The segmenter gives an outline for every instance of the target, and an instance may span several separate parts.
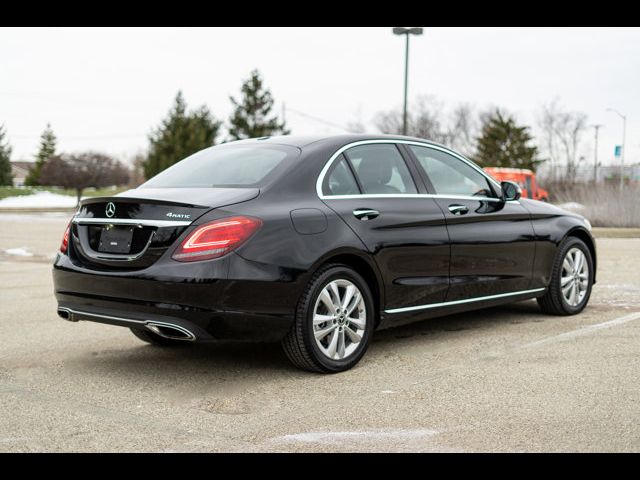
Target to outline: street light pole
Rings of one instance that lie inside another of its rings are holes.
[[[394,27],[392,32],[396,35],[405,35],[406,39],[405,48],[405,65],[404,88],[403,117],[403,135],[407,135],[407,118],[408,88],[409,53],[409,35],[422,35],[423,29],[420,27],[407,28],[403,27]]]
[[[597,124],[592,126],[595,130],[595,140],[594,161],[594,184],[597,184],[597,179],[598,157],[598,143],[599,129],[603,126],[600,124]]]
[[[622,150],[621,154],[620,175],[620,192],[622,193],[624,186],[624,162],[625,152],[626,130],[626,116],[614,109],[610,108],[606,111],[610,111],[618,115],[623,121],[623,129]]]
[[[403,116],[403,135],[407,136],[407,112],[408,90],[408,76],[409,54],[409,34],[408,32],[404,35],[406,36],[405,57],[405,65],[404,88]]]

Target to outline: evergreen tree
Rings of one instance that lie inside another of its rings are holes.
[[[5,138],[6,132],[3,125],[0,125],[0,186],[11,186],[13,183],[13,179],[10,160],[12,150],[7,140],[5,143]]]
[[[41,136],[40,143],[40,148],[36,156],[36,162],[30,170],[25,180],[25,185],[32,186],[36,186],[40,184],[39,179],[42,168],[45,163],[56,154],[56,146],[57,140],[51,128],[50,124],[48,124]]]
[[[148,179],[177,162],[198,151],[214,145],[220,129],[221,123],[214,118],[205,105],[194,111],[188,112],[182,92],[178,92],[173,105],[168,115],[162,122],[158,129],[149,136],[150,145],[148,154],[143,166],[145,175]]]
[[[263,81],[258,71],[253,69],[249,78],[243,84],[241,88],[242,99],[238,102],[234,97],[229,97],[235,109],[229,120],[229,136],[234,140],[249,138],[254,138],[281,134],[285,135],[289,133],[284,122],[280,122],[276,116],[269,118],[274,102],[271,92],[263,85]]]
[[[513,117],[504,115],[497,109],[493,114],[488,117],[483,125],[481,135],[477,140],[477,152],[474,160],[482,166],[523,168],[535,171],[538,165],[545,161],[537,158],[538,153],[536,145],[531,145],[532,137],[527,126],[518,126]]]

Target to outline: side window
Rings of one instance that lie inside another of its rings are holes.
[[[485,197],[494,198],[495,196],[486,177],[465,162],[453,156],[439,150],[411,145],[411,149],[416,156],[420,165],[425,171],[435,190],[435,194]]]
[[[360,194],[359,188],[353,175],[343,155],[340,155],[333,164],[331,169],[325,177],[324,181],[323,190],[324,195],[349,195]]]
[[[402,156],[394,144],[371,144],[354,147],[346,151],[346,156],[353,166],[364,194],[412,194],[418,192]]]

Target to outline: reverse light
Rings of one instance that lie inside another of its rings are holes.
[[[262,221],[256,218],[239,216],[225,218],[213,221],[199,227],[185,239],[172,255],[173,260],[184,262],[198,261],[218,258],[236,249],[254,234],[262,226]]]
[[[69,240],[71,225],[71,221],[70,221],[67,226],[61,242],[60,247],[59,249],[61,253],[67,253]]]

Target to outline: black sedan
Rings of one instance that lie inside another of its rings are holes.
[[[85,199],[66,230],[53,270],[59,316],[71,321],[85,320],[127,327],[139,338],[154,345],[169,346],[196,341],[236,340],[281,341],[287,356],[296,366],[316,372],[339,372],[354,366],[363,356],[375,330],[443,315],[535,298],[544,312],[565,316],[581,312],[588,302],[596,271],[595,245],[588,220],[548,204],[520,198],[519,186],[509,182],[498,183],[472,162],[444,146],[415,138],[378,135],[346,135],[326,137],[270,137],[233,142],[199,151],[136,188],[112,197]]]

